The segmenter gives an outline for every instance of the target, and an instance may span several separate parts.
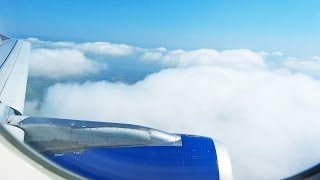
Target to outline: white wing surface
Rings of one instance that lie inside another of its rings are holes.
[[[30,47],[30,43],[22,40],[13,39],[0,34],[0,102],[9,106],[15,111],[15,114],[23,114],[24,105],[26,89],[28,72],[29,59]]]

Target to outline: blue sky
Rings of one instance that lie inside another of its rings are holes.
[[[74,1],[53,0],[55,1],[23,0],[16,1],[8,0],[1,0],[0,31],[15,37],[36,37],[47,40],[65,40],[82,42],[87,41],[107,41],[115,43],[123,43],[146,47],[156,47],[163,46],[170,49],[175,49],[179,48],[186,49],[213,48],[218,50],[246,48],[256,51],[279,51],[296,56],[309,56],[320,55],[320,9],[320,2],[315,0],[304,1],[300,0],[288,0],[248,1],[241,0],[237,1],[197,0],[135,0]]]

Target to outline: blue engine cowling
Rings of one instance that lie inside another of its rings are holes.
[[[171,134],[145,127],[126,124],[59,119],[45,118],[35,118],[27,117],[15,125],[25,130],[25,142],[49,159],[62,167],[86,178],[91,179],[180,179],[232,179],[232,174],[230,162],[227,151],[222,144],[209,138],[200,136]]]

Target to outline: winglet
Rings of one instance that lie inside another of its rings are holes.
[[[0,33],[0,42],[6,40],[11,39],[9,37]]]

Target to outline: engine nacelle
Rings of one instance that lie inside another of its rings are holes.
[[[232,179],[232,173],[230,161],[228,153],[225,147],[219,142],[206,137],[191,135],[172,134],[150,128],[127,124],[72,120],[47,118],[19,117],[19,119],[11,119],[10,123],[24,130],[25,134],[24,141],[36,150],[55,163],[68,170],[89,179],[187,179]]]

